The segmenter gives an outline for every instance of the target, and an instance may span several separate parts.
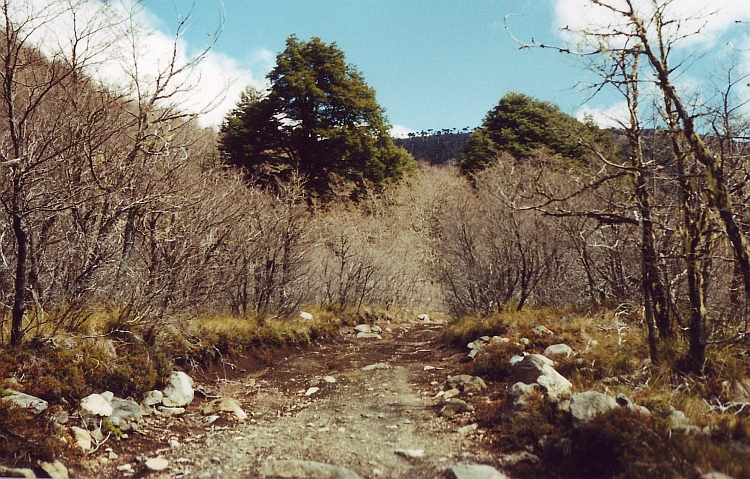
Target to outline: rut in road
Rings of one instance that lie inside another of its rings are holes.
[[[142,458],[160,455],[168,459],[171,466],[165,477],[186,478],[256,478],[264,464],[276,460],[305,460],[327,463],[351,470],[363,478],[410,478],[414,479],[443,477],[446,468],[459,463],[493,463],[492,457],[481,448],[481,430],[457,431],[472,422],[472,413],[449,419],[438,417],[442,399],[436,397],[447,376],[458,373],[458,359],[466,354],[436,343],[440,325],[431,324],[393,325],[393,331],[383,332],[383,339],[356,339],[354,334],[348,334],[333,342],[318,345],[285,358],[280,358],[263,370],[233,381],[217,381],[216,394],[237,399],[251,418],[244,422],[223,418],[207,426],[198,404],[191,406],[185,415],[146,432],[154,439],[180,445],[139,452]],[[387,364],[389,368],[364,371],[363,367],[379,363]]]

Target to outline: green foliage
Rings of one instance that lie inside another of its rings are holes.
[[[582,144],[608,141],[609,135],[590,123],[583,123],[563,112],[554,104],[538,100],[523,94],[511,92],[505,95],[493,109],[486,116],[482,126],[473,132],[460,163],[461,171],[468,175],[481,171],[494,161],[500,152],[506,152],[518,159],[529,158],[542,148],[560,157],[568,164],[581,164],[586,162],[587,148]]]
[[[368,86],[356,68],[346,63],[343,52],[334,43],[326,44],[314,36],[308,43],[292,36],[287,39],[286,49],[277,56],[277,66],[267,75],[272,87],[267,95],[253,89],[247,91],[236,108],[227,116],[221,128],[220,148],[230,164],[242,167],[256,180],[267,184],[276,179],[286,179],[295,171],[302,173],[313,191],[322,196],[331,195],[334,184],[342,181],[350,187],[355,198],[368,184],[381,185],[388,179],[398,180],[402,175],[414,168],[413,158],[402,148],[396,147],[390,137],[383,110],[376,102],[374,90]]]

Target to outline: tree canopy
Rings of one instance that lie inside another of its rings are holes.
[[[397,180],[414,166],[414,159],[402,148],[396,147],[389,135],[389,126],[371,88],[354,66],[347,64],[343,52],[334,43],[326,44],[316,37],[307,42],[292,36],[287,39],[286,49],[277,56],[277,66],[267,75],[271,85],[267,93],[250,88],[243,95],[236,108],[229,113],[221,128],[220,148],[229,164],[243,167],[255,180],[266,183],[286,178],[296,171],[307,177],[309,188],[318,195],[329,196],[335,184],[345,184],[355,197],[369,183],[377,186],[389,179]]]
[[[602,138],[602,132],[593,124],[583,123],[563,112],[554,104],[538,100],[524,94],[511,92],[504,96],[494,108],[488,112],[481,127],[477,128],[472,134],[460,163],[462,173],[470,174],[481,170],[488,166],[500,152],[506,152],[519,159],[529,158],[540,149],[544,149],[563,158],[566,162],[575,164],[584,161],[588,152],[581,139],[595,141]]]

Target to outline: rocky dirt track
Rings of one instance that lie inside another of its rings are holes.
[[[220,378],[211,384],[204,384],[209,397],[203,401],[196,399],[182,416],[151,417],[140,431],[123,440],[111,440],[89,457],[87,472],[102,477],[228,478],[276,477],[269,473],[268,465],[280,460],[300,460],[331,464],[351,471],[363,478],[443,478],[448,468],[456,464],[493,464],[493,458],[482,450],[482,431],[473,424],[473,413],[466,413],[447,419],[438,415],[444,401],[439,395],[447,376],[458,374],[458,361],[467,353],[439,346],[435,341],[439,331],[439,325],[428,324],[394,325],[382,333],[383,339],[357,339],[353,332],[345,334],[336,340],[274,358],[271,364],[231,380]],[[232,413],[224,413],[210,425],[200,407],[213,396],[235,398],[250,417],[239,422]],[[146,460],[156,457],[167,459],[169,466],[162,472],[152,472],[145,467]],[[306,472],[294,477],[336,477],[317,472]],[[469,397],[461,395],[468,402],[485,401],[485,397]],[[362,369],[375,363],[389,366],[368,370]]]

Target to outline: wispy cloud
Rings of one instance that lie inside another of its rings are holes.
[[[188,44],[183,37],[167,30],[166,24],[134,0],[107,1],[95,0],[28,0],[12,3],[15,7],[10,17],[28,24],[29,40],[49,56],[87,53],[87,71],[97,80],[110,85],[134,93],[134,81],[142,91],[152,91],[160,77],[172,67],[189,66],[172,78],[167,101],[188,113],[200,114],[199,121],[202,126],[218,126],[226,114],[237,102],[240,93],[249,85],[263,88],[265,84],[264,75],[273,65],[273,55],[268,50],[259,49],[242,61],[208,49],[200,62],[190,63],[209,46]],[[74,46],[70,41],[74,31],[85,38],[85,42]]]
[[[677,62],[682,62],[673,80],[683,92],[699,103],[709,101],[706,95],[710,96],[715,87],[721,88],[720,79],[710,77],[728,66],[727,62],[733,53],[736,58],[735,75],[750,74],[750,26],[745,22],[750,22],[750,9],[746,3],[733,0],[679,0],[663,1],[658,4],[665,4],[664,17],[670,21],[666,33]],[[597,33],[619,31],[628,32],[627,18],[588,0],[554,0],[555,25],[560,31],[561,40],[571,46],[586,48],[601,38],[595,35],[586,37],[582,32]],[[586,106],[580,110],[579,115],[588,114],[601,126],[610,126],[622,117],[620,113],[625,111],[624,104],[615,104],[609,107],[597,108]],[[654,3],[650,0],[631,0],[636,12],[646,20],[646,26],[653,34]],[[603,0],[605,4],[617,9],[625,10],[625,0]],[[625,40],[625,34],[608,38],[614,47],[621,46]],[[738,93],[744,101],[750,99],[750,91],[743,89]]]
[[[416,133],[416,130],[414,130],[402,125],[392,125],[390,132],[391,136],[395,138],[407,138],[410,133]]]

